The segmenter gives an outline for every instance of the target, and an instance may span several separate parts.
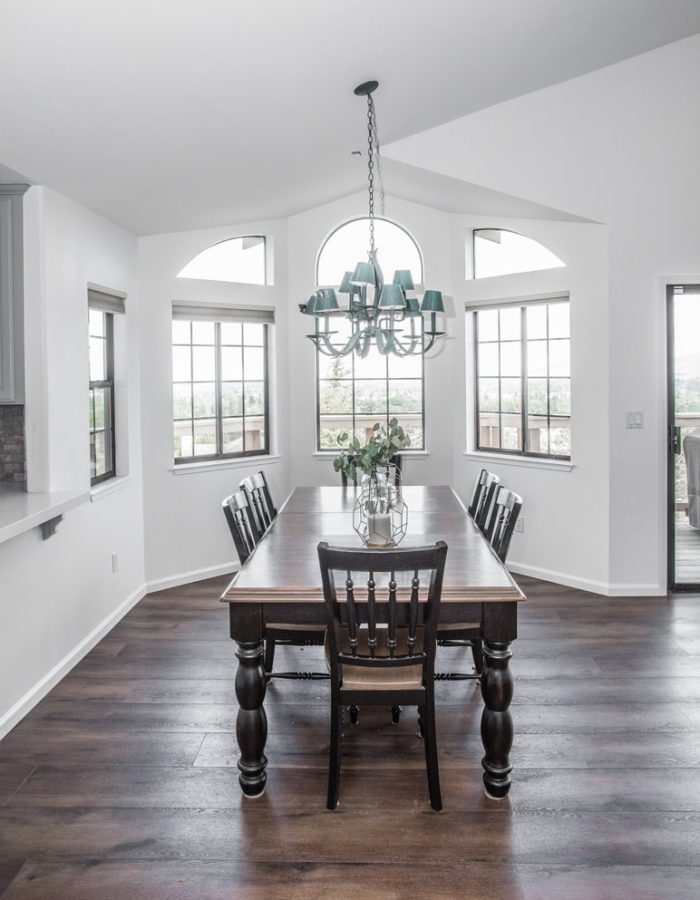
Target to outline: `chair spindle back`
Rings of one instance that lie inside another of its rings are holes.
[[[505,563],[515,525],[523,505],[523,501],[521,496],[501,486],[496,496],[491,515],[487,528],[486,536],[501,562]]]
[[[327,617],[330,651],[331,678],[342,677],[342,664],[387,668],[423,664],[424,678],[433,678],[437,626],[447,545],[442,540],[433,546],[382,551],[369,551],[362,549],[333,548],[323,541],[318,548]],[[334,577],[335,572],[345,572],[344,590],[339,598]],[[375,576],[380,572],[390,577],[378,588]],[[360,629],[367,627],[367,642],[359,641]],[[340,640],[343,629],[347,629],[347,642]],[[353,577],[353,573],[364,573],[360,582]],[[367,572],[366,590],[360,586]],[[421,583],[421,573],[429,573],[429,577]],[[398,582],[396,576],[410,575]],[[360,590],[363,594],[362,599],[357,598]],[[419,630],[423,640],[418,640]]]
[[[260,532],[251,511],[246,494],[242,491],[238,491],[222,500],[222,506],[241,564],[244,564],[254,549],[260,537]]]
[[[261,534],[265,532],[277,515],[277,511],[274,506],[264,473],[260,471],[254,475],[247,477],[240,482],[239,488],[245,492],[248,502],[257,522],[258,529]]]

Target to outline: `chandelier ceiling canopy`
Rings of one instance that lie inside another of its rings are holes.
[[[323,354],[333,357],[341,357],[354,352],[361,357],[366,357],[373,345],[383,354],[393,353],[400,357],[427,353],[446,332],[437,330],[437,315],[444,313],[442,294],[437,290],[425,290],[421,301],[415,296],[408,296],[416,291],[410,269],[396,270],[391,283],[385,283],[377,258],[374,221],[375,164],[379,179],[379,146],[373,93],[378,86],[378,81],[368,81],[356,87],[354,94],[367,97],[368,143],[368,201],[369,237],[368,260],[357,262],[353,269],[346,271],[338,288],[320,288],[299,308],[303,314],[314,317],[314,333],[306,335]],[[340,317],[350,320],[351,336],[342,343],[335,343],[334,338],[339,333],[331,328],[332,320]],[[340,305],[337,294],[347,295],[347,304]]]

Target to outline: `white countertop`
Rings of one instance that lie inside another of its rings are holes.
[[[0,544],[46,522],[81,504],[90,501],[90,492],[76,490],[45,493],[28,493],[10,486],[0,486]]]

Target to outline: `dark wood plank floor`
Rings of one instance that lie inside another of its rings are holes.
[[[444,812],[429,810],[422,751],[413,711],[406,710],[398,727],[391,726],[388,710],[362,711],[359,727],[346,726],[340,809],[325,811],[328,683],[274,682],[268,693],[270,770],[268,794],[256,801],[242,802],[238,789],[234,738],[233,646],[227,636],[227,611],[216,601],[225,579],[151,594],[0,744],[0,894],[4,900],[126,898],[340,898],[358,895],[386,898],[697,898],[700,894],[700,598],[609,599],[522,578],[530,602],[521,606],[521,636],[514,646],[515,779],[510,798],[501,804],[485,799],[481,783],[478,691],[472,683],[438,683],[436,690]],[[315,648],[279,652],[279,664],[307,669],[320,661]],[[441,652],[441,667],[455,669],[460,650]]]

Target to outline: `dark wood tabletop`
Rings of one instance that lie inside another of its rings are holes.
[[[358,490],[352,487],[299,487],[294,490],[246,564],[236,575],[222,597],[227,602],[275,603],[322,602],[323,598],[316,547],[321,540],[342,547],[361,547],[362,543],[353,529],[352,514]],[[442,593],[442,602],[508,602],[525,600],[522,593],[467,514],[463,505],[453,490],[446,486],[407,486],[401,491],[408,508],[408,531],[400,547],[423,546],[443,539],[449,547]]]

